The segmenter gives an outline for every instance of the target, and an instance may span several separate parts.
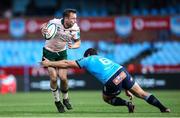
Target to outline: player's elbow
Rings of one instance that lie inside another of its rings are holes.
[[[80,47],[81,44],[81,42],[80,38],[77,42],[77,43]]]

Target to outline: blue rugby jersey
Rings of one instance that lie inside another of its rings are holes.
[[[81,67],[79,68],[83,68],[85,69],[94,76],[100,81],[104,84],[121,68],[122,68],[122,66],[114,62],[109,59],[96,55],[94,55],[84,58],[82,58],[78,60],[76,60],[77,64]]]

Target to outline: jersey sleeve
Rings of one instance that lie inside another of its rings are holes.
[[[51,20],[50,19],[48,23],[53,23],[57,24],[59,21],[60,20],[55,18]]]
[[[76,60],[76,62],[80,68],[85,68],[87,64],[87,59],[86,58],[83,58]]]

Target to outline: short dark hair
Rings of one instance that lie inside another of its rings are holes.
[[[86,50],[84,54],[84,57],[87,57],[93,55],[97,55],[98,54],[96,49],[92,48],[90,48]]]
[[[64,17],[62,18],[69,17],[70,12],[71,13],[75,13],[76,14],[77,13],[76,9],[65,9],[62,15]]]

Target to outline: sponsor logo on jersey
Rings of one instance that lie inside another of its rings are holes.
[[[125,72],[123,70],[114,80],[113,78],[113,83],[116,85],[120,84],[126,77],[127,76]]]

